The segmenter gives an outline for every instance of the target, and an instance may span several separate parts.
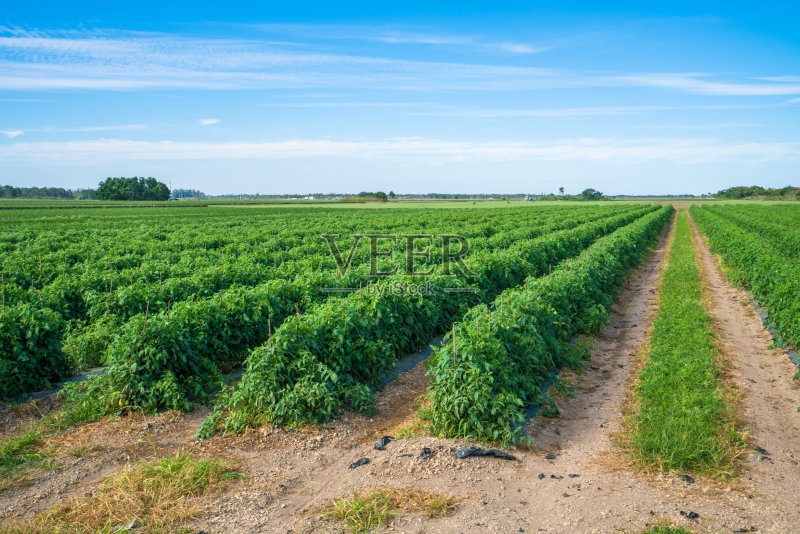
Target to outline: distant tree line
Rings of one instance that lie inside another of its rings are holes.
[[[609,200],[603,193],[592,188],[584,189],[580,194],[576,195],[565,194],[563,186],[559,190],[560,194],[546,194],[542,193],[541,195],[535,196],[535,200],[566,200],[579,201],[602,200]]]
[[[172,194],[171,198],[176,199],[203,199],[207,198],[205,194],[199,190],[191,189],[183,189],[177,188],[172,190]]]
[[[800,188],[791,186],[780,188],[766,188],[759,186],[737,186],[726,189],[720,191],[714,196],[718,198],[731,199],[740,199],[761,197],[768,198],[795,199],[800,199]]]
[[[146,178],[140,177],[110,177],[100,183],[96,192],[97,199],[102,200],[129,201],[167,201],[170,197],[170,190],[166,185],[151,177]]]
[[[0,198],[39,198],[62,199],[71,199],[76,198],[74,192],[68,189],[53,187],[17,187],[5,185],[0,188]]]
[[[0,186],[0,198],[41,199],[83,199],[148,201],[167,201],[170,197],[170,190],[166,185],[151,177],[145,178],[136,177],[130,178],[114,178],[110,177],[100,183],[97,189],[79,189],[73,190],[57,187],[17,187],[9,185]],[[191,190],[177,190],[187,192],[186,195],[201,198],[206,197],[202,192]]]

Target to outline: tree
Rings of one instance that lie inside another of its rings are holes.
[[[394,199],[396,195],[395,194],[393,191],[390,191],[388,195],[390,197],[388,198]]]
[[[564,196],[564,187],[562,186],[563,187],[559,187],[559,191],[562,197]]]
[[[185,199],[189,198],[202,199],[206,198],[206,195],[202,192],[198,190],[192,189],[185,189],[177,188],[172,190],[172,198],[177,199]]]
[[[42,198],[65,199],[71,199],[75,198],[73,191],[62,188],[52,187],[41,187],[21,188],[8,185],[0,186],[0,198]]]
[[[603,193],[600,192],[592,188],[587,188],[581,192],[581,200],[599,200],[604,198]]]
[[[96,197],[100,200],[116,200],[139,201],[143,200],[162,201],[168,200],[170,196],[169,188],[164,184],[151,177],[145,178],[135,177],[129,178],[121,177],[109,178],[99,183],[96,193]]]

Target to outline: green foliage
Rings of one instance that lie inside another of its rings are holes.
[[[730,269],[727,273],[732,280],[749,288],[762,307],[766,309],[768,323],[774,327],[781,341],[800,348],[800,258],[797,241],[800,235],[797,230],[797,222],[800,218],[800,206],[773,206],[768,209],[757,206],[734,207],[722,206],[713,208],[691,208],[691,214],[699,229],[708,237],[711,250],[722,257],[724,262]]]
[[[432,405],[423,413],[433,432],[446,436],[508,442],[523,440],[522,428],[529,407],[541,404],[541,392],[554,370],[575,364],[575,353],[567,342],[577,335],[594,331],[604,324],[610,312],[614,297],[629,269],[638,264],[669,218],[673,208],[664,208],[647,215],[599,240],[576,259],[566,262],[546,277],[531,276],[523,286],[506,290],[489,306],[483,304],[472,308],[431,358],[428,371],[433,378],[429,389]]]
[[[604,198],[603,193],[592,188],[589,188],[582,191],[580,196],[582,200],[600,200]]]
[[[789,186],[782,188],[766,188],[759,186],[736,186],[719,191],[714,196],[718,198],[733,199],[742,199],[758,197],[777,198],[796,198],[800,192],[800,188]]]
[[[729,433],[724,431],[730,422],[717,379],[718,369],[714,362],[716,350],[709,317],[703,303],[700,274],[696,262],[688,220],[682,212],[678,218],[669,263],[664,274],[658,312],[654,323],[648,360],[640,374],[635,396],[639,411],[634,417],[631,444],[637,457],[648,464],[667,470],[689,470],[722,473],[731,471],[728,452],[732,450]]]
[[[3,479],[7,480],[13,478],[22,474],[29,469],[37,466],[47,459],[47,455],[41,452],[41,434],[32,430],[28,430],[13,437],[0,441],[0,488],[3,484]]]
[[[104,181],[100,182],[96,191],[96,198],[100,200],[133,201],[165,201],[169,199],[170,195],[169,188],[164,184],[151,177],[113,178],[109,177]]]
[[[296,209],[243,210],[215,209],[62,210],[57,218],[50,209],[0,213],[3,223],[0,235],[1,287],[7,316],[21,317],[16,308],[42,309],[50,324],[58,324],[65,352],[80,367],[109,364],[108,377],[94,380],[102,408],[89,413],[105,413],[109,405],[186,408],[191,400],[205,400],[221,374],[241,364],[251,348],[264,344],[267,318],[274,333],[288,315],[311,313],[316,306],[341,299],[341,294],[324,293],[325,288],[370,287],[376,280],[369,272],[368,239],[354,251],[354,266],[342,277],[321,235],[334,231],[344,234],[340,240],[346,248],[349,233],[458,233],[469,239],[471,250],[466,261],[479,267],[479,278],[469,283],[487,291],[485,298],[521,281],[531,272],[543,272],[578,245],[652,209],[641,205],[625,204],[604,206],[564,206],[494,210],[429,210],[407,209],[387,211]],[[322,394],[320,407],[343,402],[369,411],[373,401],[367,385],[358,379],[331,400]],[[25,330],[18,323],[3,332],[5,342],[24,347]],[[440,261],[440,251],[433,247],[429,261],[417,256],[415,266],[423,272]],[[405,267],[404,240],[400,238],[396,256],[386,264]],[[33,342],[39,355],[50,351],[46,335]],[[27,383],[22,386],[27,392],[41,386]]]
[[[101,317],[90,327],[77,329],[64,338],[63,351],[70,356],[78,367],[83,369],[101,366],[106,363],[106,354],[119,333],[121,322],[116,315],[109,314]]]
[[[0,198],[34,198],[71,199],[76,197],[73,191],[55,187],[33,187],[29,188],[25,187],[22,188],[9,185],[0,186]]]
[[[0,399],[8,399],[26,392],[48,389],[56,382],[69,375],[72,369],[70,359],[62,352],[61,339],[64,323],[60,315],[48,309],[40,309],[28,304],[22,304],[6,309],[0,316],[0,368]]]
[[[294,304],[300,302],[302,296],[297,285],[273,281],[252,289],[231,289],[212,298],[196,302],[182,302],[169,312],[150,316],[138,315],[124,325],[108,354],[108,368],[101,378],[111,391],[118,392],[129,403],[148,410],[164,407],[187,410],[190,400],[204,400],[206,392],[221,375],[240,364],[242,355],[251,347],[258,345],[268,338],[270,323],[277,323],[296,310]]]
[[[412,286],[416,280],[400,276],[375,284],[375,290],[365,297],[357,293],[329,304],[315,307],[303,316],[289,318],[282,325],[271,342],[253,350],[247,359],[247,370],[241,382],[225,400],[230,412],[224,423],[226,432],[236,432],[267,421],[283,425],[323,422],[339,414],[346,405],[366,413],[375,408],[370,388],[378,385],[380,377],[390,372],[399,357],[417,350],[438,333],[443,332],[471,306],[489,300],[506,288],[521,284],[527,276],[544,274],[554,264],[578,253],[594,240],[638,219],[658,208],[643,208],[531,240],[519,241],[510,249],[475,256],[471,267],[478,276],[426,277],[415,282],[424,282],[432,291],[432,296],[425,297],[405,291],[392,291],[398,285]],[[202,431],[206,435],[216,423],[223,421],[219,413],[214,413]],[[476,288],[477,292],[457,293],[446,288]]]

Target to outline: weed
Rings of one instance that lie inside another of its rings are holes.
[[[641,534],[691,534],[691,532],[682,527],[673,527],[665,523],[661,523],[646,531]]]
[[[35,468],[54,469],[58,468],[58,463],[51,459],[53,451],[47,447],[41,440],[41,434],[33,430],[29,429],[24,432],[13,437],[0,442],[0,491],[24,480],[28,471]]]
[[[351,498],[334,500],[325,510],[325,516],[343,523],[348,528],[357,533],[362,532],[368,532],[385,524],[392,519],[404,513],[418,513],[428,518],[433,518],[448,515],[454,512],[460,499],[455,497],[435,494],[424,490],[403,488],[380,488],[365,494],[355,493]]]
[[[34,534],[56,532],[111,532],[130,529],[133,524],[147,532],[158,533],[175,532],[185,522],[199,515],[198,498],[218,492],[230,481],[242,476],[233,464],[214,459],[197,459],[190,455],[180,454],[136,466],[129,465],[121,472],[106,480],[92,496],[77,498],[65,505],[54,508],[33,520],[26,523],[14,525],[7,530],[8,534],[25,533]]]
[[[104,449],[104,447],[100,445],[92,444],[86,444],[74,447],[66,451],[67,455],[77,458],[82,458],[87,456],[93,453]]]
[[[394,432],[394,437],[397,439],[416,439],[419,437],[428,433],[428,425],[423,421],[418,420],[408,425],[400,427]]]
[[[659,310],[653,326],[648,360],[639,375],[639,381],[635,395],[638,411],[628,422],[632,430],[631,443],[637,462],[668,470],[693,470],[725,477],[733,474],[732,461],[738,440],[731,412],[727,407],[719,381],[720,369],[715,365],[717,350],[708,314],[704,306],[700,274],[696,261],[687,217],[682,214],[678,217],[669,263],[663,276]]]

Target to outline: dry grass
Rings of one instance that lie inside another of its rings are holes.
[[[93,453],[99,451],[103,450],[105,447],[101,445],[93,444],[86,444],[82,445],[79,445],[71,448],[66,451],[66,455],[78,458],[82,458],[88,456]]]
[[[355,532],[368,532],[385,524],[394,518],[405,514],[414,513],[429,518],[433,518],[450,515],[455,511],[461,498],[452,496],[435,494],[425,490],[396,487],[375,489],[365,494],[356,493],[350,498],[335,500],[323,510],[324,515],[330,519],[338,521],[343,524],[344,528],[351,529]]]
[[[105,533],[124,531],[135,527],[137,532],[170,533],[178,531],[183,524],[201,513],[199,502],[202,497],[219,492],[231,480],[241,476],[234,464],[213,459],[197,459],[185,453],[135,466],[129,465],[121,472],[105,481],[93,495],[75,499],[65,505],[57,507],[29,522],[14,525],[2,532],[7,534],[80,533],[84,532]]]

